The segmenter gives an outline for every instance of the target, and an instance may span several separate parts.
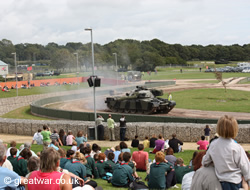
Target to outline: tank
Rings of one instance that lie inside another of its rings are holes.
[[[107,97],[105,101],[105,104],[106,102],[108,108],[113,112],[136,113],[146,114],[161,113],[167,113],[169,112],[175,107],[176,103],[175,101],[169,101],[166,99],[160,98],[156,96],[160,96],[164,95],[162,90],[152,89],[148,89],[144,87],[138,85],[135,89],[128,93],[127,92],[125,96],[115,96]]]

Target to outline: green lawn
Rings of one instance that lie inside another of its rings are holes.
[[[226,93],[224,89],[193,89],[189,90],[172,92],[173,100],[175,100],[177,104],[176,108],[192,109],[201,110],[218,111],[239,112],[243,112],[250,113],[250,92],[248,91],[230,90],[228,89]],[[162,97],[167,98],[168,94],[166,94]]]
[[[190,160],[191,160],[194,150],[186,150],[183,152],[174,154],[177,158],[179,157],[183,158],[185,164],[188,165]],[[107,190],[112,189],[116,190],[119,189],[127,189],[125,188],[121,188],[113,187],[111,184],[104,180],[100,179],[94,179],[98,184],[99,187],[100,185],[103,189]],[[33,144],[31,149],[36,153],[39,152],[41,152],[43,147],[42,145],[37,145]],[[138,174],[146,184],[148,183],[144,180],[146,176],[146,172],[137,172]],[[155,155],[153,154],[149,154],[149,158],[152,160],[153,160]],[[137,151],[137,148],[130,148],[131,150],[131,154],[135,151]],[[71,148],[70,146],[63,146],[64,149],[67,150]],[[104,152],[107,148],[111,148],[109,147],[102,147],[102,150],[100,151]],[[144,150],[148,152],[150,152],[148,151],[153,149],[148,148]],[[179,188],[177,189],[181,189],[181,184],[177,184],[177,185]],[[17,144],[17,148],[19,148],[21,144]],[[119,143],[118,141],[117,143]]]

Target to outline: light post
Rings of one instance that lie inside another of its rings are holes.
[[[77,66],[76,70],[77,80],[77,86],[79,84],[78,75],[78,53],[77,52],[73,54],[76,55],[76,60]]]
[[[16,84],[16,88],[17,96],[18,98],[18,85],[17,74],[17,70],[16,57],[16,52],[11,54],[15,55],[14,56],[15,68]]]
[[[94,58],[94,49],[93,40],[92,29],[90,28],[86,28],[85,31],[90,31],[91,37],[92,57],[92,73],[93,77],[95,76],[95,72],[94,67],[95,67]],[[95,138],[97,141],[97,127],[95,121],[97,117],[95,116],[97,116],[96,113],[96,102],[95,98],[96,100],[95,95],[95,85],[93,85],[93,90],[94,106],[94,115],[95,131]]]
[[[118,85],[118,74],[117,61],[117,53],[113,53],[114,56],[115,54],[115,58],[116,68],[116,85]]]

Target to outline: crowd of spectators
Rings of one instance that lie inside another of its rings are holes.
[[[237,122],[233,117],[223,116],[218,120],[216,131],[218,135],[216,139],[211,139],[209,143],[205,139],[203,135],[198,143],[199,149],[194,152],[193,156],[188,165],[184,165],[184,160],[177,154],[182,151],[183,142],[177,138],[176,134],[172,134],[172,139],[166,139],[160,134],[157,139],[154,134],[151,138],[145,137],[145,139],[141,144],[136,134],[131,145],[133,147],[137,146],[137,150],[132,152],[126,142],[122,141],[113,148],[112,147],[102,152],[101,147],[95,143],[89,143],[86,135],[79,130],[75,138],[71,131],[66,132],[62,129],[57,134],[57,130],[53,130],[53,134],[48,126],[44,125],[42,132],[40,129],[35,133],[31,143],[26,143],[17,150],[16,141],[11,141],[9,149],[0,141],[0,189],[47,189],[102,189],[94,179],[100,179],[105,180],[118,188],[123,187],[128,188],[132,186],[141,185],[145,188],[154,189],[159,189],[178,188],[176,184],[182,184],[182,190],[219,189],[248,189],[250,178],[250,172],[249,153],[244,151],[242,147],[234,140],[238,132],[238,126]],[[43,146],[43,151],[37,154],[31,150],[31,145],[36,142],[39,145]],[[141,181],[138,171],[147,173],[146,177],[147,185]],[[44,181],[49,179],[51,182],[40,184],[30,182],[36,179]],[[152,152],[145,151],[145,146],[154,148]],[[149,153],[155,154],[154,160],[149,159]],[[66,150],[61,146],[70,146],[71,148]],[[9,177],[11,181],[4,181],[5,177]],[[62,183],[62,179],[67,183]]]

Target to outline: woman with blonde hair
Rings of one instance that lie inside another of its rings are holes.
[[[42,190],[46,189],[61,190],[70,190],[72,189],[71,180],[70,176],[66,174],[59,172],[57,172],[57,168],[59,167],[60,161],[60,156],[58,152],[53,148],[48,148],[44,150],[43,150],[41,154],[40,161],[40,170],[38,171],[33,171],[28,177],[28,182],[26,185],[26,189],[33,190]]]

